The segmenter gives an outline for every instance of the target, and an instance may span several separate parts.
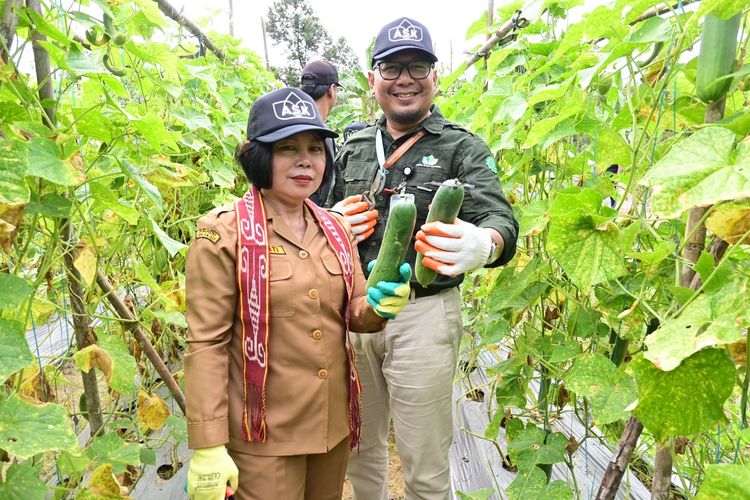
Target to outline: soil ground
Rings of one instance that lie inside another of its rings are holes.
[[[388,488],[390,500],[403,500],[405,495],[404,490],[404,485],[401,462],[396,449],[392,426],[388,438],[388,453],[389,457],[388,474]],[[352,491],[348,479],[344,485],[342,500],[352,500]]]

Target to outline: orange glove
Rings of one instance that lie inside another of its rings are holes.
[[[330,210],[343,215],[352,228],[352,232],[355,236],[358,243],[368,238],[373,234],[375,226],[377,223],[378,211],[370,208],[369,204],[364,200],[361,194],[347,197],[334,205]]]

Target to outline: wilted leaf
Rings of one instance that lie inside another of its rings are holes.
[[[112,466],[109,464],[105,464],[98,467],[93,473],[91,479],[87,488],[90,493],[105,498],[120,498],[121,494],[120,485],[112,473]]]
[[[87,286],[91,287],[96,276],[97,268],[97,258],[96,249],[83,241],[76,246],[77,254],[74,264],[74,266],[80,274],[82,279]]]
[[[166,402],[157,395],[149,395],[141,390],[138,397],[138,401],[137,416],[140,423],[153,430],[157,430],[163,427],[167,419],[170,415]]]
[[[706,221],[706,226],[710,231],[723,240],[730,244],[735,244],[739,243],[743,236],[750,231],[750,202],[746,200],[741,202],[724,204],[719,206],[713,210]],[[748,243],[747,238],[742,243]]]
[[[0,249],[8,250],[10,249],[18,231],[19,225],[24,212],[25,205],[6,206],[0,205]]]
[[[65,408],[52,403],[33,405],[12,394],[8,399],[0,403],[0,441],[7,452],[23,459],[27,459],[37,454],[49,451],[72,450],[77,448],[78,444]]]
[[[726,420],[723,410],[723,404],[732,392],[735,380],[735,365],[724,349],[706,348],[685,359],[680,366],[671,371],[661,371],[648,360],[639,356],[629,363],[638,384],[639,398],[635,414],[658,441],[663,441],[671,436],[686,435],[707,431],[714,428],[717,424]]]
[[[102,371],[108,381],[112,376],[112,359],[106,351],[94,343],[76,352],[73,356],[73,358],[80,369],[87,373],[93,368],[97,368]]]

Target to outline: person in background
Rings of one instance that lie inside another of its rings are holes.
[[[508,263],[515,253],[518,227],[511,208],[500,188],[495,160],[486,143],[476,135],[445,119],[433,102],[437,84],[436,59],[427,27],[411,18],[399,18],[383,27],[377,35],[367,81],[383,113],[376,123],[351,137],[342,147],[335,161],[336,179],[328,204],[348,218],[358,239],[359,254],[366,262],[379,252],[387,220],[390,194],[401,191],[414,194],[417,207],[416,243],[407,254],[407,263],[414,264],[417,249],[429,258],[424,261],[441,276],[426,288],[412,280],[412,295],[404,311],[380,332],[366,335],[351,333],[363,390],[363,430],[359,452],[351,455],[347,473],[357,500],[387,500],[387,438],[391,419],[402,464],[407,499],[446,500],[450,494],[449,447],[453,439],[452,400],[453,379],[462,331],[460,285],[466,272],[483,267],[493,267]],[[467,185],[458,220],[451,224],[425,222],[429,206],[440,182],[456,178]],[[383,177],[381,166],[391,165]],[[362,195],[372,196],[373,207]],[[373,184],[379,174],[384,181]]]
[[[321,118],[325,123],[330,112],[337,102],[337,90],[344,87],[339,83],[338,71],[335,66],[325,60],[316,60],[309,63],[302,69],[300,89],[309,95],[315,102]],[[318,205],[322,207],[327,198],[334,178],[331,165],[331,171],[327,176],[326,182],[322,183],[319,189],[309,198]],[[326,145],[329,149],[332,159],[336,154],[336,146],[332,138],[326,138]]]
[[[188,494],[195,500],[223,499],[228,483],[236,499],[333,500],[341,497],[349,451],[360,440],[360,386],[348,337],[350,328],[365,332],[382,330],[387,320],[396,316],[408,300],[410,270],[407,263],[400,266],[402,283],[381,282],[368,290],[348,223],[307,200],[325,178],[326,167],[333,161],[323,139],[338,136],[325,126],[313,100],[299,89],[283,88],[263,95],[251,106],[246,139],[235,154],[251,185],[243,197],[231,205],[217,208],[199,220],[196,235],[187,254],[186,283],[188,346],[184,364],[189,446],[194,450],[188,470]]]
[[[357,132],[367,127],[366,123],[359,121],[352,121],[344,128],[343,135],[343,142],[345,142],[353,135]]]

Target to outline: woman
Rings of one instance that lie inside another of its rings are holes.
[[[367,292],[351,230],[340,216],[330,214],[306,199],[322,183],[327,164],[333,162],[323,140],[338,135],[324,126],[313,100],[299,89],[283,88],[260,97],[251,108],[247,130],[248,140],[238,149],[237,158],[251,184],[245,196],[232,205],[213,210],[199,221],[196,237],[187,255],[186,274],[188,349],[185,359],[185,382],[189,444],[194,450],[188,476],[188,493],[195,499],[221,499],[228,484],[237,499],[340,499],[349,451],[359,440],[359,384],[348,341],[348,328],[365,332],[382,330],[385,321],[399,313],[409,297],[409,264],[401,265],[402,283],[381,283]]]

